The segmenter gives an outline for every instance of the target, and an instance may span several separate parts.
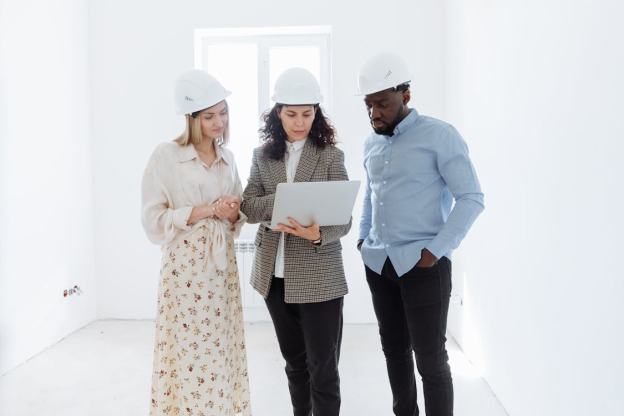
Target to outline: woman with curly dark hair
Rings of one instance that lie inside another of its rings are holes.
[[[277,160],[283,159],[287,150],[288,136],[283,125],[281,115],[284,104],[276,104],[272,109],[264,113],[263,117],[264,125],[259,131],[260,136],[264,143],[263,148],[263,153],[272,159]],[[322,149],[327,145],[336,145],[336,132],[330,121],[325,115],[321,107],[318,105],[300,106],[301,107],[306,107],[306,115],[314,114],[312,125],[307,137],[316,147]],[[287,110],[287,116],[291,113]]]
[[[289,226],[280,223],[280,230],[274,231],[260,224],[255,241],[256,249],[251,279],[252,286],[264,297],[275,328],[281,352],[286,362],[285,368],[295,416],[333,416],[339,414],[341,400],[338,368],[343,326],[342,312],[344,295],[348,292],[343,265],[340,238],[347,234],[351,227],[351,221],[345,225],[319,227],[317,223],[305,228],[291,219]],[[248,223],[258,223],[271,220],[276,189],[278,183],[291,182],[348,181],[343,152],[336,147],[336,132],[319,105],[322,99],[318,82],[310,72],[301,68],[290,68],[277,79],[273,100],[277,104],[263,116],[264,125],[260,130],[263,145],[254,150],[252,165],[248,183],[243,193],[241,211],[248,216]]]

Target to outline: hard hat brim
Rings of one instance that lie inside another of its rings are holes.
[[[353,95],[358,96],[364,96],[373,94],[397,87],[404,84],[408,83],[412,81],[412,77],[410,77],[410,78],[404,81],[397,84],[394,84],[387,87],[384,87],[380,89],[376,89],[369,91],[363,91],[359,90]]]

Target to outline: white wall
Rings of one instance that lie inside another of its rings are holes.
[[[390,49],[404,54],[414,71],[413,104],[421,113],[443,118],[457,126],[468,143],[486,195],[486,210],[454,257],[454,287],[465,303],[452,305],[449,326],[511,415],[611,415],[624,413],[624,365],[619,355],[624,348],[624,307],[620,301],[624,283],[619,259],[624,223],[618,211],[623,202],[620,180],[624,175],[620,160],[624,145],[619,121],[624,111],[624,29],[618,19],[624,8],[614,1],[503,2],[451,0],[389,1],[382,4],[366,0],[354,6],[321,0],[300,14],[277,0],[230,3],[147,1],[86,1],[0,0],[0,375],[95,318],[95,273],[98,281],[97,310],[98,318],[154,318],[159,251],[146,240],[139,222],[139,187],[143,168],[154,146],[179,134],[183,122],[172,114],[171,85],[177,74],[193,66],[193,32],[194,28],[299,25],[331,25],[333,29],[333,114],[352,179],[365,179],[361,165],[362,143],[370,130],[360,98],[353,96],[356,71],[363,60],[376,51]],[[345,314],[347,322],[373,322],[374,316],[355,243],[360,206],[355,207],[353,232],[342,240],[351,293],[346,300]],[[62,290],[78,283],[85,295],[62,298]]]
[[[414,101],[421,112],[441,117],[445,101],[444,3],[433,0],[422,0],[414,2],[388,1],[383,4],[383,16],[379,11],[380,4],[371,0],[360,1],[355,11],[353,4],[324,0],[308,3],[289,4],[275,0],[231,2],[188,1],[181,3],[166,1],[124,1],[90,2],[91,96],[94,148],[96,239],[96,259],[98,282],[98,318],[154,318],[156,302],[156,289],[159,266],[159,249],[148,242],[139,221],[141,175],[149,155],[158,143],[171,140],[183,129],[182,119],[173,114],[171,95],[173,81],[180,73],[194,66],[194,28],[318,25],[332,25],[333,67],[333,116],[346,156],[347,169],[352,179],[365,179],[361,159],[364,139],[371,132],[361,98],[354,96],[356,75],[360,65],[370,54],[387,49],[405,53],[416,75],[424,80],[415,82]],[[375,322],[374,316],[359,254],[355,249],[361,208],[359,202],[354,213],[355,224],[350,234],[343,239],[346,271],[351,293],[346,297],[345,316],[347,322]],[[410,15],[403,24],[392,24],[404,14]],[[252,157],[238,154],[237,159]]]
[[[41,0],[15,1],[0,0],[0,375],[11,369],[95,318],[95,278],[94,273],[91,156],[89,113],[87,40],[87,2],[79,0],[49,1]],[[75,285],[81,286],[85,295],[63,298],[63,290]]]
[[[486,379],[511,416],[594,415],[624,415],[624,360],[624,306],[622,299],[624,276],[621,260],[624,221],[620,211],[624,201],[622,192],[624,137],[621,120],[624,113],[624,27],[622,23],[624,4],[614,1],[524,1],[508,2],[447,0],[448,69],[448,117],[468,139],[486,197],[486,210],[463,246],[461,261],[469,292],[466,315],[453,319],[454,332],[474,361],[481,365]]]

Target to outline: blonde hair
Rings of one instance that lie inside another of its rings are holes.
[[[190,114],[185,114],[186,122],[186,126],[184,132],[173,141],[181,146],[186,146],[190,144],[198,144],[202,142],[203,138],[201,127],[201,117],[194,117]],[[215,139],[215,144],[225,148],[229,142],[229,107],[226,100],[224,100],[226,111],[228,115],[228,121],[224,128],[222,137],[218,139]]]

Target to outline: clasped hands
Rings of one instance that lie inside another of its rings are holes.
[[[315,223],[308,227],[305,227],[296,222],[293,218],[288,217],[287,219],[292,224],[289,226],[279,223],[278,226],[281,230],[271,230],[277,232],[283,232],[288,233],[312,241],[319,240],[321,237],[321,232],[318,224]]]
[[[217,218],[222,219],[228,219],[232,223],[236,222],[238,218],[238,214],[239,210],[240,202],[239,198],[229,195],[224,195],[212,204],[212,209],[213,213]]]

